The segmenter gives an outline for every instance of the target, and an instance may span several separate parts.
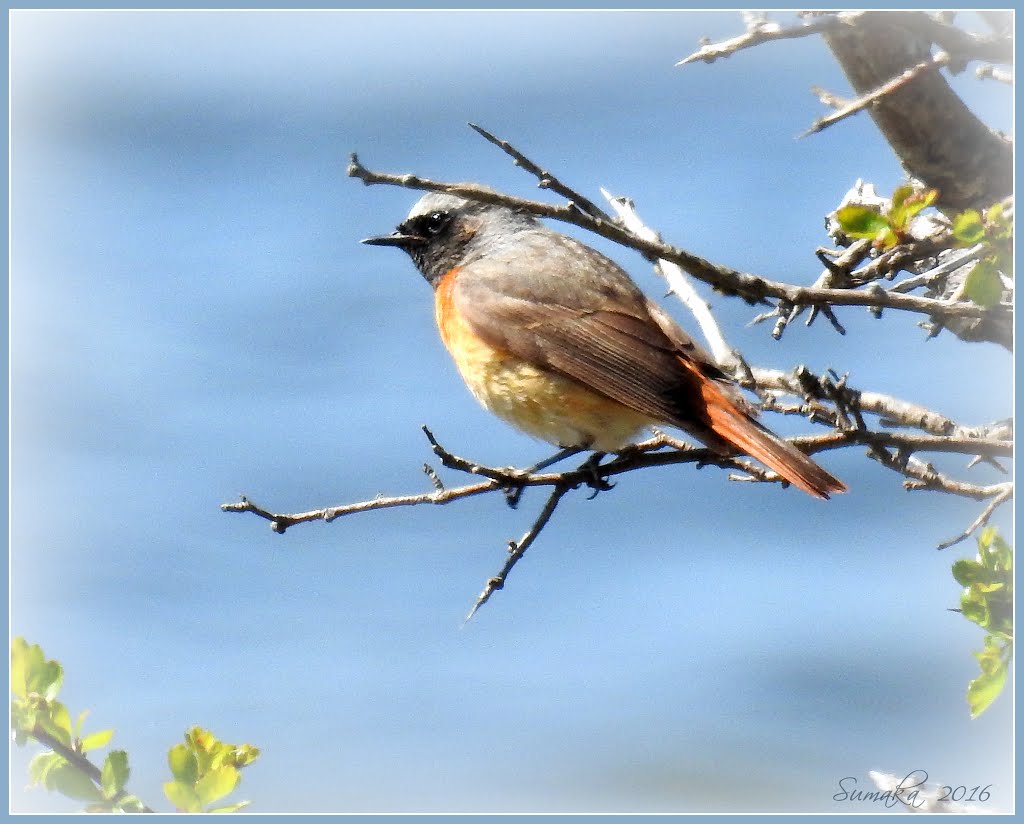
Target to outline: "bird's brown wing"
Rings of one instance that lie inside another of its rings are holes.
[[[689,429],[700,422],[699,409],[691,409],[690,399],[699,398],[696,374],[680,366],[680,357],[685,355],[648,314],[643,296],[633,301],[600,294],[585,296],[578,293],[539,299],[523,294],[529,290],[516,289],[521,294],[509,294],[509,289],[498,290],[491,278],[459,277],[451,295],[456,310],[480,337],[522,359],[561,374],[656,420]]]
[[[474,266],[470,277],[457,277],[452,294],[455,309],[481,338],[535,365],[551,369],[657,421],[679,427],[722,452],[742,451],[758,459],[809,494],[824,498],[847,487],[798,450],[753,419],[747,406],[709,358],[659,309],[654,308],[623,271],[610,260],[576,241],[551,233],[528,255],[521,247],[507,257],[492,256],[484,266]]]

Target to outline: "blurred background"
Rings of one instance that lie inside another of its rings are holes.
[[[241,493],[278,512],[429,490],[422,463],[433,460],[419,427],[426,423],[450,450],[486,463],[528,465],[551,451],[486,414],[465,390],[435,332],[430,290],[404,255],[357,242],[392,230],[419,195],[405,189],[366,187],[344,175],[350,151],[372,169],[483,183],[540,198],[532,179],[465,126],[478,122],[596,200],[601,186],[636,200],[641,216],[673,243],[715,261],[791,283],[811,283],[821,270],[813,249],[828,244],[822,221],[859,177],[888,193],[903,180],[896,159],[863,114],[812,138],[796,139],[823,111],[808,87],[850,92],[820,39],[773,43],[711,65],[674,66],[706,35],[717,39],[743,31],[736,12],[158,12],[16,11],[11,16],[12,628],[66,666],[63,700],[130,753],[133,792],[165,811],[166,750],[194,723],[264,751],[235,794],[259,812],[879,811],[880,805],[833,801],[844,776],[873,791],[867,771],[926,771],[934,782],[993,786],[987,810],[1012,809],[1011,694],[971,722],[964,695],[983,633],[958,615],[951,561],[975,555],[973,540],[939,555],[934,546],[966,528],[982,506],[941,494],[904,492],[900,480],[853,448],[821,457],[852,489],[827,504],[776,486],[730,483],[722,471],[681,466],[624,476],[610,493],[570,495],[499,594],[465,627],[461,620],[544,500],[531,490],[515,512],[497,495],[442,507],[381,511],[274,534],[263,520],[218,509]],[[776,343],[768,325],[747,326],[757,310],[706,291],[727,336],[754,365],[849,372],[852,386],[894,394],[973,425],[1012,414],[1011,356],[997,347],[926,338],[915,317],[839,309],[849,334],[796,324]],[[975,111],[996,128],[1011,129],[1011,91],[966,75],[954,81]],[[24,791],[30,747],[12,755],[13,810],[77,810],[81,806],[38,790]],[[658,298],[664,287],[640,256],[590,237]],[[766,422],[788,434],[810,425],[774,417]],[[664,302],[685,327],[695,326],[680,305]]]

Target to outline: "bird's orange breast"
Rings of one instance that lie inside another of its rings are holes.
[[[460,269],[452,269],[438,284],[435,295],[435,316],[441,337],[470,391],[485,408],[526,433],[561,447],[581,447],[610,452],[620,449],[634,439],[639,431],[653,422],[649,418],[576,381],[519,358],[507,350],[493,345],[482,339],[460,314],[452,294]]]

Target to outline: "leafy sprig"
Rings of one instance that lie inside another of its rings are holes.
[[[82,727],[88,711],[81,712],[73,724],[67,707],[57,699],[64,677],[63,667],[57,660],[47,660],[41,647],[19,637],[13,640],[11,650],[11,717],[15,743],[22,746],[33,740],[49,749],[35,756],[29,764],[30,783],[86,803],[87,812],[154,812],[125,788],[131,772],[125,750],[110,750],[99,767],[89,760],[88,753],[104,748],[112,741],[114,730],[108,729],[83,735]],[[259,758],[259,749],[249,744],[233,745],[220,741],[209,731],[196,726],[185,734],[185,743],[170,748],[169,761],[174,779],[163,786],[165,793],[180,812],[233,812],[251,803],[246,801],[212,806],[236,789],[241,777],[239,770]]]
[[[963,559],[954,562],[952,569],[953,576],[964,589],[961,595],[960,613],[986,631],[982,650],[974,654],[980,664],[981,674],[969,683],[967,695],[972,718],[976,718],[994,701],[1004,687],[1013,653],[1013,550],[993,527],[986,527],[978,537],[978,554],[975,560]]]

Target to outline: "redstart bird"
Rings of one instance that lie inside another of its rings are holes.
[[[435,291],[435,315],[440,334],[468,388],[483,406],[522,431],[568,450],[620,451],[649,426],[668,425],[682,429],[722,455],[750,454],[806,493],[823,499],[848,487],[800,451],[756,421],[739,388],[663,310],[646,297],[625,271],[604,255],[577,240],[551,230],[527,213],[433,192],[422,197],[392,235],[365,239],[362,243],[403,248]]]

